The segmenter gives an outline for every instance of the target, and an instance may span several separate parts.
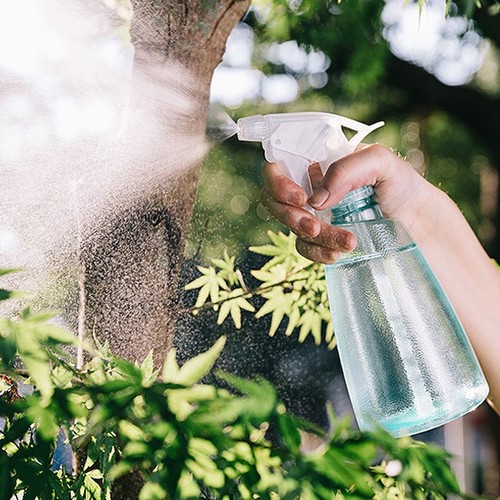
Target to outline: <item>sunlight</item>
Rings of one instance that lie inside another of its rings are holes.
[[[475,31],[472,22],[463,17],[447,17],[445,11],[445,2],[441,0],[430,1],[422,7],[421,13],[417,3],[407,4],[401,0],[388,0],[382,16],[385,26],[383,34],[389,44],[391,51],[399,58],[413,63],[420,66],[444,83],[451,86],[466,84],[481,67],[489,44]]]
[[[32,73],[38,69],[40,63],[39,54],[40,46],[38,43],[42,22],[40,14],[40,1],[20,0],[14,1],[4,1],[0,2],[0,69],[27,75]]]
[[[127,86],[127,80],[131,72],[133,57],[133,48],[116,29],[102,18],[96,28],[96,19],[89,15],[85,17],[75,6],[37,0],[1,0],[0,5],[0,75],[2,79],[2,92],[0,96],[0,159],[9,162],[15,161],[38,148],[45,147],[49,142],[65,144],[89,136],[113,134],[119,129]]]

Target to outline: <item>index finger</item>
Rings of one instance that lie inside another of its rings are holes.
[[[308,196],[304,190],[287,176],[281,167],[276,163],[265,162],[262,171],[263,177],[269,194],[277,201],[290,205],[301,207],[305,206]]]

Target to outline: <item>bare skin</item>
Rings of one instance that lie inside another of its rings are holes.
[[[306,192],[286,176],[278,165],[266,163],[263,168],[265,186],[261,194],[261,201],[271,215],[288,227],[297,235],[297,251],[307,258],[328,264],[336,261],[341,253],[355,249],[356,237],[343,229],[324,223],[303,208],[308,204],[318,210],[328,209],[340,201],[348,192],[365,185],[374,185],[376,199],[385,216],[395,218],[402,222],[427,259],[450,299],[470,339],[490,386],[489,402],[498,414],[500,409],[500,273],[484,250],[471,228],[454,202],[442,191],[425,180],[404,160],[382,145],[361,146],[353,153],[333,163],[323,178],[318,165],[311,165],[309,173],[315,190],[308,201]]]

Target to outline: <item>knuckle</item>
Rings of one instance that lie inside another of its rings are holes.
[[[383,159],[393,154],[391,150],[389,148],[382,144],[378,143],[375,143],[370,145],[365,149],[367,149],[367,153],[373,154],[379,158]]]
[[[321,248],[321,255],[323,262],[327,264],[331,264],[337,261],[339,257],[339,252],[328,248]]]
[[[288,177],[284,175],[281,175],[276,177],[273,181],[272,185],[273,185],[274,189],[281,193],[284,193],[288,191],[292,188],[294,187],[294,183]]]
[[[348,178],[349,172],[349,166],[344,159],[340,160],[331,166],[329,173],[330,173],[329,178],[330,182],[336,181],[337,182]]]

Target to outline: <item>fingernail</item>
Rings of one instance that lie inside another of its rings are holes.
[[[329,191],[323,188],[321,188],[316,191],[313,194],[309,200],[309,204],[314,207],[318,207],[318,208],[325,203],[328,198],[330,194]]]
[[[316,221],[312,219],[307,217],[303,217],[299,222],[299,228],[307,235],[312,236],[316,236]]]

